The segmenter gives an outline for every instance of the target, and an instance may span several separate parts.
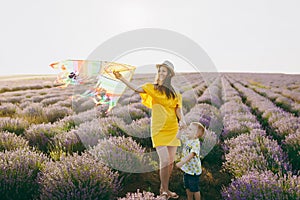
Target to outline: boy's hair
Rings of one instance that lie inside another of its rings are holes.
[[[204,135],[206,129],[205,128],[200,122],[191,122],[191,125],[196,125],[198,129],[196,130],[198,131],[202,131]]]

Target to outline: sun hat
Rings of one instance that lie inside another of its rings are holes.
[[[172,76],[176,75],[175,74],[174,69],[174,65],[169,61],[167,60],[165,61],[161,64],[157,64],[156,67],[158,68],[162,66],[167,67],[170,71]]]
[[[197,125],[197,126],[202,128],[205,133],[205,131],[206,130],[203,124],[199,122],[191,122],[191,124],[193,124]]]

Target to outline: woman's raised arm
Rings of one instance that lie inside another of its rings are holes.
[[[113,73],[117,79],[121,81],[131,89],[135,91],[136,92],[141,93],[145,93],[145,92],[142,88],[141,86],[138,86],[128,81],[117,71],[113,71]]]

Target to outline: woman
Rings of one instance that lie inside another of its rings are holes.
[[[175,92],[175,91],[171,84],[171,78],[175,75],[173,63],[166,61],[164,63],[155,65],[158,70],[154,84],[150,83],[146,83],[140,87],[135,85],[124,79],[120,73],[115,71],[114,73],[115,77],[121,81],[134,91],[139,92],[142,99],[142,103],[146,106],[152,109],[151,126],[151,137],[154,149],[156,147],[160,162],[160,177],[161,185],[160,192],[166,199],[170,198],[176,198],[180,197],[176,193],[169,190],[169,181],[171,173],[173,169],[173,165],[177,148],[180,144],[180,140],[176,136],[179,127],[186,126],[183,116],[181,106],[182,108],[182,99],[180,94]]]

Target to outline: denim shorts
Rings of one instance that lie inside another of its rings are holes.
[[[192,192],[199,192],[200,190],[199,183],[200,185],[200,175],[192,175],[185,173],[184,172],[183,180],[184,184],[184,188],[187,189],[188,189]]]

